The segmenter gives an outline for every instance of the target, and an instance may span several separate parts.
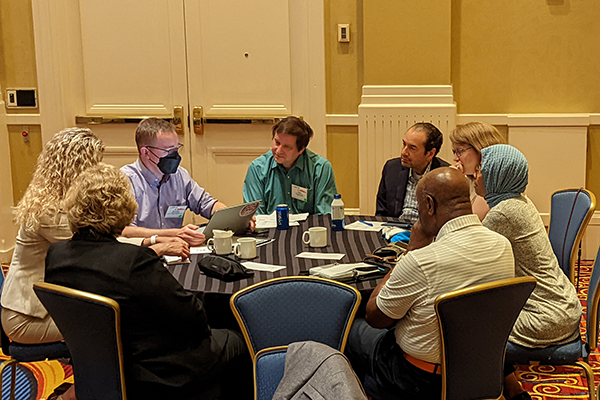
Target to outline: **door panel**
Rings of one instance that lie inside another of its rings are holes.
[[[155,116],[172,116],[174,105],[183,105],[187,98],[187,91],[183,7],[183,0],[137,0],[133,1],[107,0],[80,0],[81,29],[86,111],[87,115],[134,116],[150,115]]]
[[[186,5],[186,22],[189,69],[190,97],[204,107],[204,113],[208,116],[226,115],[231,116],[249,115],[254,116],[288,115],[292,112],[291,97],[291,81],[289,15],[287,1],[277,0],[263,0],[256,2],[233,0],[187,0]]]

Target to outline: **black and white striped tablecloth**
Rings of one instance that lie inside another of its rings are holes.
[[[358,262],[377,248],[386,244],[380,232],[372,232],[349,230],[334,232],[331,229],[330,215],[310,215],[306,221],[300,223],[300,226],[292,227],[288,230],[269,229],[267,233],[261,234],[256,237],[263,237],[274,238],[275,242],[257,248],[257,258],[250,261],[276,265],[285,265],[286,268],[273,273],[256,271],[253,278],[228,283],[220,280],[207,277],[198,269],[197,261],[206,255],[192,255],[190,263],[169,265],[168,269],[186,290],[210,293],[218,293],[231,294],[252,284],[276,277],[306,275],[311,267],[333,263],[331,260],[319,260],[299,258],[294,256],[304,251],[346,254],[339,263],[349,263]],[[328,245],[323,248],[312,248],[302,242],[302,235],[309,227],[324,226],[328,228]],[[362,219],[384,221],[395,219],[387,217],[377,217],[345,216],[346,224]],[[377,284],[378,280],[369,280],[353,284],[360,290],[366,290],[374,288]]]

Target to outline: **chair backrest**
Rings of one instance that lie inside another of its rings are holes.
[[[598,332],[600,327],[598,326],[599,322],[598,317],[600,310],[600,249],[599,249],[594,263],[592,272],[589,283],[587,300],[586,323],[586,341],[591,350],[596,349],[598,344]]]
[[[256,355],[254,362],[255,400],[271,400],[275,392],[285,373],[285,363],[288,346],[279,346],[260,350]]]
[[[565,189],[553,193],[551,197],[551,207],[549,227],[549,236],[552,247],[561,268],[568,277],[572,283],[575,283],[575,265],[577,253],[577,249],[589,222],[595,210],[596,204],[596,200],[593,193],[585,189]]]
[[[34,289],[38,297],[53,319],[61,332],[70,350],[72,356],[76,395],[78,400],[88,400],[100,398],[107,400],[126,399],[124,374],[123,355],[120,327],[120,309],[117,302],[107,297],[44,282],[34,283]]]
[[[349,330],[360,302],[360,294],[357,289],[343,283],[316,277],[283,277],[261,282],[241,290],[233,295],[230,300],[230,305],[241,328],[252,357],[263,348],[288,345],[293,342],[310,340],[326,344],[340,351],[344,350]]]
[[[438,296],[435,302],[442,342],[442,399],[459,399],[463,400],[487,398],[497,398],[502,394],[505,347],[514,324],[523,306],[536,285],[536,280],[532,277],[520,277],[493,282],[451,292]]]

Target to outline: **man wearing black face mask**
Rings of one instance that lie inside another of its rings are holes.
[[[223,203],[219,202],[193,180],[187,170],[179,166],[181,158],[179,154],[180,145],[174,124],[158,118],[147,118],[140,122],[136,130],[136,141],[139,157],[133,164],[125,165],[121,169],[130,179],[138,205],[137,214],[131,226],[124,228],[123,237],[149,237],[155,241],[157,236],[177,236],[194,246],[202,245],[205,240],[204,234],[196,232],[197,226],[191,224],[183,226],[183,215],[187,209],[208,219],[215,211],[226,207]]]

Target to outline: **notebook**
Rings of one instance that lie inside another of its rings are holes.
[[[212,233],[214,229],[221,230],[230,230],[234,232],[234,235],[241,235],[249,228],[251,220],[262,201],[262,200],[255,201],[238,205],[219,210],[214,213],[208,223],[204,228],[203,232],[207,239],[214,237]]]

